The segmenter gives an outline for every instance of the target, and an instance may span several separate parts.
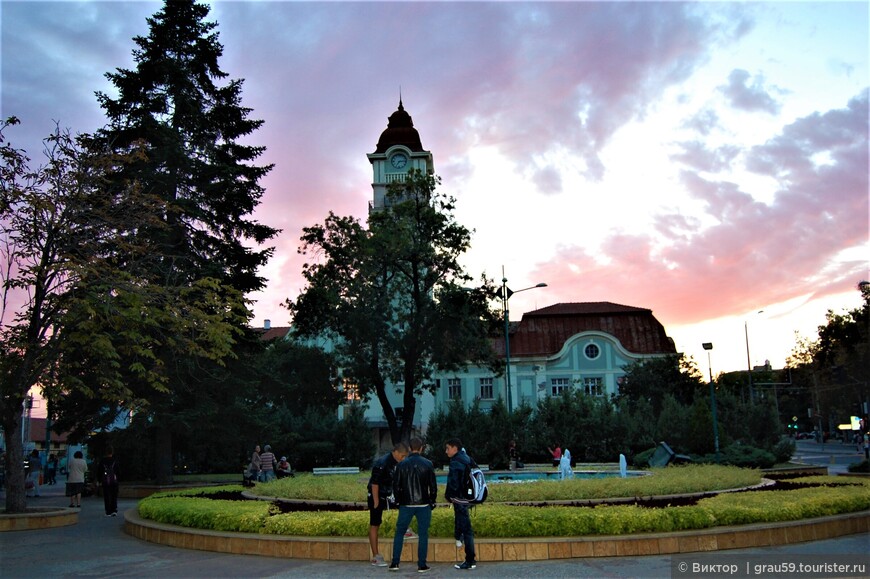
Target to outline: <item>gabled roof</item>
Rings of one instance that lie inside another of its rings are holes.
[[[577,303],[561,303],[525,313],[518,324],[512,323],[510,341],[511,356],[549,356],[557,354],[571,337],[582,332],[599,331],[612,335],[631,353],[644,355],[677,353],[672,339],[668,337],[662,324],[654,317],[649,309],[604,302],[581,302]],[[504,353],[504,339],[495,343],[497,353]]]
[[[292,328],[288,326],[286,327],[271,327],[267,329],[266,328],[258,329],[261,333],[260,338],[261,341],[270,341],[285,338]]]

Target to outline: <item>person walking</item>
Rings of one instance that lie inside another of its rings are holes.
[[[477,565],[474,544],[474,534],[470,519],[468,504],[456,503],[454,499],[462,497],[462,486],[466,470],[475,462],[468,456],[459,438],[450,438],[445,445],[445,452],[450,459],[448,476],[445,494],[447,501],[453,503],[454,513],[454,534],[457,548],[464,546],[465,554],[465,559],[463,563],[455,565],[455,569],[468,570],[475,569]]]
[[[111,444],[106,447],[105,455],[101,461],[101,480],[105,511],[106,516],[117,517],[118,504],[119,478],[119,470],[117,461],[114,456],[114,450]]]
[[[85,474],[87,470],[87,464],[83,458],[83,454],[81,450],[74,452],[74,456],[67,466],[68,470],[66,489],[65,493],[70,499],[69,507],[81,508],[81,497],[85,484]]]
[[[46,466],[45,484],[50,485],[56,485],[56,475],[58,464],[58,460],[55,454],[51,453],[49,456]]]
[[[371,565],[383,567],[388,564],[379,552],[378,536],[379,528],[382,523],[382,512],[390,506],[388,502],[393,492],[392,480],[396,466],[408,456],[410,450],[405,442],[396,443],[391,452],[376,460],[373,465],[368,485],[368,495],[367,500],[370,517],[369,540],[372,554]]]
[[[437,485],[433,463],[422,456],[423,442],[420,438],[415,437],[410,440],[410,455],[396,466],[393,478],[393,491],[399,507],[399,512],[393,544],[393,552],[389,571],[398,571],[405,535],[412,518],[416,518],[418,526],[418,572],[425,573],[431,569],[427,564],[429,527],[437,495]]]
[[[40,497],[40,479],[42,472],[42,465],[38,450],[34,448],[31,452],[27,463],[28,473],[28,477],[32,485],[33,493],[32,497]]]
[[[519,460],[519,456],[518,451],[515,440],[511,440],[509,444],[508,454],[509,460],[509,470],[513,471],[518,468]]]
[[[248,468],[248,478],[252,485],[260,479],[260,468],[261,462],[260,457],[261,449],[259,445],[255,445],[254,451],[252,453],[250,462]]]

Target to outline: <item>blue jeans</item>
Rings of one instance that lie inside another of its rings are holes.
[[[467,562],[476,562],[476,557],[474,543],[474,535],[470,519],[468,505],[458,504],[454,504],[454,513],[455,517],[454,524],[454,534],[456,539],[460,540],[464,543],[465,557]]]
[[[276,479],[276,476],[274,470],[261,470],[258,478],[260,482],[268,482]]]
[[[429,526],[431,522],[432,510],[429,505],[411,507],[407,506],[400,506],[393,545],[392,565],[398,565],[401,557],[404,539],[404,535],[408,528],[413,517],[416,517],[418,525],[418,568],[425,567],[427,563]]]

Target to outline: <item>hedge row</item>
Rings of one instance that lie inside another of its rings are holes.
[[[527,507],[488,503],[472,509],[472,521],[477,537],[501,538],[543,536],[615,535],[700,529],[726,525],[787,521],[866,510],[870,508],[870,481],[857,481],[834,477],[810,477],[798,480],[826,485],[780,491],[757,491],[724,494],[700,500],[696,505],[653,509],[635,506],[568,507],[561,506]],[[368,513],[364,511],[342,512],[301,512],[280,515],[269,502],[216,500],[182,495],[216,491],[212,488],[178,493],[162,493],[140,501],[139,512],[142,517],[164,523],[211,530],[301,536],[331,536],[364,537],[368,530]],[[453,537],[453,514],[450,508],[437,507],[433,513],[430,537]],[[390,538],[394,533],[397,511],[385,512],[382,534]],[[221,490],[241,490],[241,487],[225,487]]]
[[[653,476],[642,476],[563,480],[544,480],[520,484],[489,484],[489,502],[517,502],[571,500],[586,500],[619,497],[658,496],[748,487],[760,483],[762,476],[760,471],[720,465],[686,465],[651,470]],[[257,485],[256,494],[291,499],[325,500],[355,502],[365,502],[368,473],[354,475],[316,476],[305,474]],[[443,484],[439,491],[439,498],[444,496]]]

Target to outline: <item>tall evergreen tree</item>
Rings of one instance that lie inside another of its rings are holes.
[[[241,105],[242,80],[229,80],[218,64],[223,48],[219,42],[215,23],[205,21],[210,8],[190,0],[171,0],[149,20],[149,36],[134,38],[134,70],[119,69],[106,75],[117,90],[117,97],[96,93],[109,123],[95,135],[93,146],[121,153],[137,148],[144,152],[144,158],[121,167],[111,177],[108,195],[118,194],[130,182],[164,201],[159,227],[143,228],[133,233],[153,247],[150,268],[142,274],[143,283],[169,289],[177,311],[187,309],[198,323],[145,329],[158,334],[161,346],[154,351],[165,372],[166,384],[164,395],[149,397],[147,410],[158,429],[156,472],[158,483],[172,480],[172,434],[183,435],[190,426],[174,418],[182,400],[198,399],[189,392],[207,396],[210,381],[197,379],[198,359],[208,358],[214,363],[231,354],[232,343],[242,335],[241,327],[252,317],[245,294],[263,288],[264,280],[256,273],[272,254],[272,248],[258,249],[278,232],[250,218],[264,191],[259,182],[272,166],[254,164],[265,148],[239,142],[262,126],[262,121],[248,118],[251,110]],[[208,345],[201,348],[180,339],[191,334],[207,337]]]

